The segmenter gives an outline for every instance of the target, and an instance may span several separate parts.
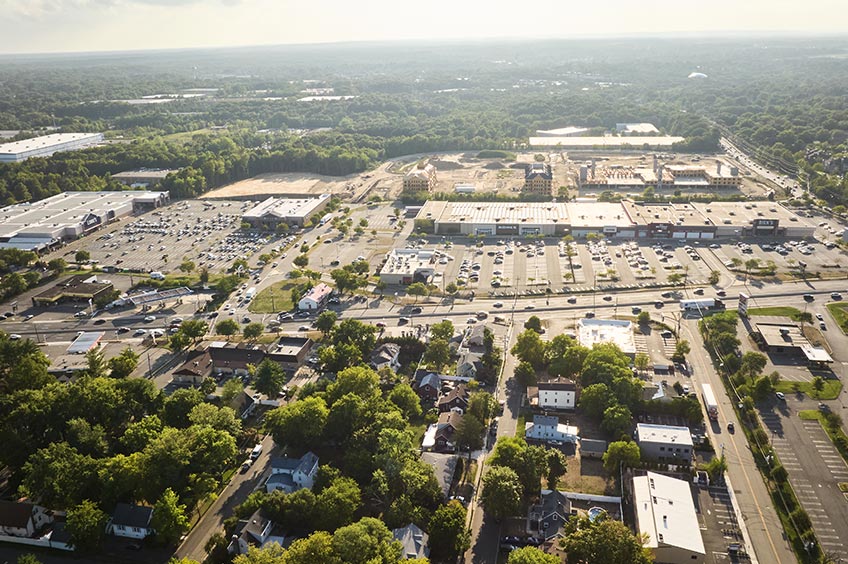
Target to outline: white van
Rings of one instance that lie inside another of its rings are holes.
[[[256,444],[252,451],[251,450],[250,458],[251,460],[255,460],[259,457],[261,453],[263,448],[261,444]]]
[[[156,280],[161,280],[159,281],[165,280],[165,275],[161,272],[155,271],[150,273],[150,278]]]

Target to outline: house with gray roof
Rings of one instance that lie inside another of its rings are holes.
[[[428,558],[430,551],[428,544],[429,539],[428,534],[414,524],[410,524],[404,527],[392,530],[392,534],[395,540],[399,541],[402,546],[402,558],[409,560],[420,558]]]
[[[107,531],[115,536],[136,539],[143,539],[154,532],[150,524],[152,519],[153,512],[153,508],[151,507],[122,503],[118,503],[107,525]]]
[[[289,494],[300,489],[311,489],[318,470],[319,462],[319,457],[310,451],[299,458],[281,457],[272,457],[271,462],[271,474],[266,482],[266,490],[269,494],[275,490],[282,490]]]

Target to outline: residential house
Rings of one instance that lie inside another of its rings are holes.
[[[693,442],[690,429],[686,427],[646,424],[637,424],[636,436],[642,455],[642,459],[681,465],[690,465],[693,457]]]
[[[284,336],[279,339],[275,346],[269,347],[266,358],[277,362],[286,372],[293,373],[297,371],[304,363],[314,343],[309,337],[289,336]]]
[[[445,413],[440,413],[437,423],[430,425],[425,433],[422,443],[422,449],[437,452],[455,452],[454,436],[462,420],[463,414],[457,411],[450,411]]]
[[[271,459],[271,474],[266,483],[266,491],[270,493],[275,490],[282,490],[288,493],[301,489],[311,489],[318,470],[319,462],[319,457],[310,451],[299,458],[281,457],[275,457]]]
[[[525,176],[523,190],[524,193],[536,194],[540,195],[549,196],[553,195],[553,178],[552,169],[549,164],[541,163],[534,163],[525,167]]]
[[[186,361],[182,366],[173,372],[173,380],[179,383],[194,385],[200,385],[204,379],[213,375],[213,368],[212,357],[208,350],[195,350],[190,352]]]
[[[447,497],[450,493],[459,457],[457,454],[429,452],[421,452],[421,460],[433,468],[434,474],[440,486],[443,496]]]
[[[153,533],[150,523],[151,523],[153,512],[153,508],[144,506],[122,503],[118,503],[107,525],[107,532],[119,537],[138,539],[143,539]]]
[[[561,492],[553,490],[542,490],[539,501],[530,507],[528,515],[527,532],[546,541],[552,541],[556,543],[558,539],[564,536],[563,528],[572,513],[570,500]]]
[[[575,382],[567,379],[561,379],[538,384],[538,407],[542,409],[551,409],[555,410],[564,409],[575,409],[577,400],[577,388]]]
[[[262,516],[261,510],[257,510],[247,519],[239,521],[233,533],[228,549],[230,554],[246,554],[250,547],[260,548],[274,542],[282,546],[285,541],[285,534],[269,519]]]
[[[475,350],[482,353],[485,345],[485,333],[486,327],[483,323],[469,327],[466,331],[462,346],[470,350]]]
[[[251,416],[259,402],[259,394],[252,396],[243,390],[235,399],[231,406],[235,411],[237,416],[244,420]]]
[[[317,310],[323,307],[332,293],[332,289],[326,283],[319,283],[308,291],[298,302],[298,309],[304,311]]]
[[[7,501],[0,501],[0,534],[17,537],[32,537],[43,527],[51,523],[53,519],[52,514],[43,507],[30,503]]]
[[[532,422],[525,422],[525,439],[550,442],[569,442],[575,444],[579,441],[578,431],[577,427],[560,423],[558,417],[554,416],[549,416],[535,415]]]
[[[441,392],[441,388],[442,384],[440,375],[436,373],[420,370],[416,374],[416,382],[415,389],[420,398],[424,401],[433,401],[437,400]]]
[[[414,524],[410,524],[404,527],[392,530],[392,534],[395,540],[400,541],[402,548],[402,558],[409,560],[421,558],[425,559],[429,557],[430,550],[428,545],[429,537],[424,531]]]
[[[400,367],[399,358],[401,347],[395,343],[384,343],[376,347],[370,356],[370,363],[371,367],[378,371],[385,367],[389,368],[396,372]]]
[[[475,352],[466,351],[468,352],[461,353],[457,363],[456,376],[462,378],[476,379],[480,369],[482,368],[482,354]]]
[[[403,192],[432,192],[435,187],[437,182],[436,175],[436,168],[431,164],[422,164],[412,168],[403,178]]]
[[[632,482],[633,504],[636,515],[636,524],[639,533],[646,536],[645,546],[651,550],[655,561],[669,564],[702,563],[707,560],[697,513],[695,507],[689,482],[649,471],[645,476],[635,476]]]
[[[468,406],[469,395],[465,383],[460,383],[447,393],[439,398],[437,402],[437,406],[440,413],[459,410],[463,414]]]

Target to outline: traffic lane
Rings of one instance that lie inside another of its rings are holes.
[[[270,465],[271,451],[274,446],[273,440],[269,434],[262,439],[263,450],[261,455],[254,463],[249,471],[244,473],[238,470],[231,480],[210,508],[201,518],[174,554],[179,558],[190,558],[200,562],[204,561],[207,555],[204,547],[209,538],[215,533],[223,530],[223,521],[234,513],[236,506],[244,502],[251,493],[260,487],[266,474],[270,473]]]

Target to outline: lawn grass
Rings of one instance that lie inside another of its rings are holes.
[[[259,292],[252,300],[247,309],[252,313],[276,313],[293,309],[294,305],[291,299],[291,291],[295,286],[297,282],[290,280],[283,280]]]
[[[813,382],[781,381],[775,386],[775,390],[788,394],[799,391],[814,399],[823,400],[829,400],[836,399],[839,395],[843,386],[840,380],[835,378],[824,380],[824,385],[821,391],[816,391],[813,387]]]
[[[848,334],[848,303],[831,303],[826,306],[828,310],[837,322],[840,328],[844,334]]]
[[[749,308],[747,312],[749,316],[781,316],[788,317],[796,321],[800,321],[801,311],[796,308],[788,306],[774,306],[772,307]]]

